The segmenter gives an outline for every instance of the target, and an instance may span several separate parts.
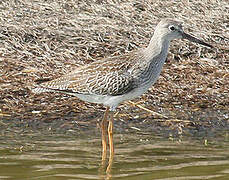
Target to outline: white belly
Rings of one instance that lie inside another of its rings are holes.
[[[151,86],[150,84],[144,87],[142,86],[133,90],[126,94],[122,95],[113,96],[107,95],[94,95],[76,94],[69,94],[72,95],[76,96],[81,100],[93,103],[104,104],[106,106],[108,106],[114,109],[122,102],[127,100],[131,100],[136,98],[140,96],[146,92]]]
[[[151,82],[146,83],[148,84],[143,84],[126,94],[114,96],[106,95],[87,94],[89,95],[81,94],[74,94],[68,93],[71,95],[75,96],[84,101],[90,102],[93,103],[104,104],[102,105],[108,106],[114,109],[122,102],[129,100],[135,99],[143,94],[155,83],[159,76],[160,72],[157,73],[159,74],[154,74],[154,78],[152,78]]]

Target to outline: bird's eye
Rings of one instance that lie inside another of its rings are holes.
[[[175,27],[171,25],[170,27],[169,25],[169,29],[172,31],[176,30],[175,29]]]

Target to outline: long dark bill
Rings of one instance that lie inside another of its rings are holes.
[[[213,46],[204,42],[203,41],[196,38],[188,34],[183,32],[183,34],[182,34],[184,39],[186,39],[199,44],[212,48],[213,48]]]

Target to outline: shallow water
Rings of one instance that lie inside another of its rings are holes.
[[[151,133],[139,133],[134,131],[126,133],[121,133],[117,132],[114,137],[115,145],[115,154],[110,172],[106,173],[106,167],[109,161],[102,165],[101,158],[101,145],[99,133],[95,133],[96,131],[86,131],[83,133],[79,133],[75,136],[72,134],[58,134],[38,132],[36,133],[15,133],[17,134],[6,133],[0,137],[0,179],[15,179],[19,180],[32,179],[48,179],[52,180],[61,179],[119,179],[123,180],[152,179],[158,179],[162,180],[173,179],[229,179],[229,140],[227,132],[221,132],[220,138],[206,137],[185,137],[167,138]]]

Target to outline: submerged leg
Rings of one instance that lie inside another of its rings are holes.
[[[108,128],[108,138],[110,151],[109,160],[107,168],[106,173],[109,174],[111,170],[113,162],[114,152],[113,136],[113,118],[114,114],[111,110],[110,117]]]
[[[108,129],[108,138],[110,149],[110,157],[113,156],[114,152],[113,137],[113,117],[114,113],[111,111],[110,115],[111,115],[109,122]]]
[[[107,120],[109,113],[109,107],[107,107],[105,113],[101,124],[102,140],[103,151],[102,155],[102,159],[105,160],[106,156],[107,148]]]

